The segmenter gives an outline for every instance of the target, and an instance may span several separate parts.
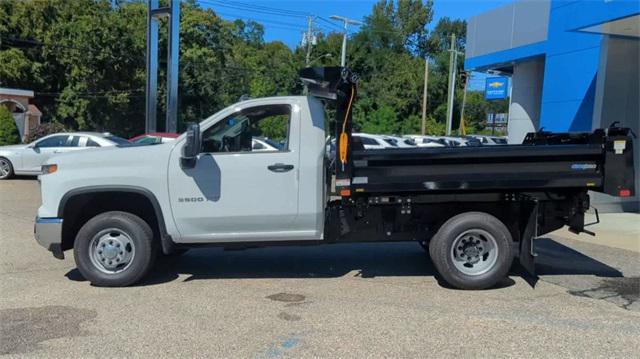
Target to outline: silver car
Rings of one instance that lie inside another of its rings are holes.
[[[49,158],[55,154],[98,147],[104,147],[120,145],[130,145],[130,142],[122,138],[107,133],[87,132],[75,132],[73,133],[58,133],[49,135],[39,139],[29,144],[24,144],[5,146],[0,147],[0,180],[9,178],[15,174],[20,175],[39,175],[41,171],[41,165]]]

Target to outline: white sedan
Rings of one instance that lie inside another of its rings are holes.
[[[376,149],[381,149],[398,148],[397,140],[394,139],[389,136],[385,135],[375,135],[363,133],[353,133],[352,138],[359,140],[362,144],[365,150]]]
[[[56,154],[98,147],[105,147],[121,145],[130,145],[130,142],[125,139],[107,133],[85,132],[76,132],[74,133],[58,133],[49,135],[39,139],[29,144],[24,144],[5,146],[0,147],[0,180],[9,178],[15,175],[31,175],[36,176],[41,173],[41,166],[47,159]]]
[[[422,135],[409,135],[405,138],[411,138],[415,143],[417,147],[446,147],[447,145],[444,140],[434,136]]]
[[[275,151],[279,151],[283,150],[283,146],[279,143],[270,139],[262,137],[252,137],[252,151],[257,152]]]

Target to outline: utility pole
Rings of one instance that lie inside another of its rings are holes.
[[[148,0],[147,23],[147,41],[146,64],[146,105],[145,112],[146,116],[145,127],[145,132],[149,133],[157,131],[157,97],[158,57],[158,32],[159,22],[157,17],[153,16],[153,11],[159,8],[158,0]]]
[[[451,42],[449,51],[450,53],[449,71],[448,92],[447,116],[446,131],[446,135],[450,137],[452,129],[453,111],[454,100],[455,94],[455,81],[457,62],[457,51],[455,48],[455,44],[456,38],[455,34],[451,34]]]
[[[158,38],[159,18],[168,17],[168,33],[167,72],[167,102],[165,132],[177,132],[178,108],[178,90],[180,27],[180,0],[168,0],[168,6],[159,7],[159,0],[148,0],[147,23],[146,81],[146,115],[145,132],[156,132],[157,126],[157,96],[158,54]]]
[[[305,45],[306,43],[306,48],[305,67],[310,67],[310,58],[312,50],[312,46],[314,45],[312,40],[314,35],[313,34],[313,17],[309,15],[308,20],[308,28],[306,33],[303,38],[304,42]]]
[[[342,46],[341,57],[341,67],[345,67],[346,65],[347,38],[348,34],[348,24],[358,25],[362,25],[359,21],[336,15],[332,15],[330,18],[337,21],[342,21],[344,24],[344,30]]]
[[[467,91],[469,80],[469,73],[465,71],[461,74],[461,78],[464,82],[464,89],[462,102],[461,109],[460,121],[459,130],[459,134],[464,135],[462,136],[466,135],[466,130],[464,120],[464,116],[466,100]]]
[[[169,25],[167,63],[167,106],[165,132],[178,133],[178,102],[179,64],[180,24],[180,10],[181,2],[178,0],[171,0],[169,8]]]
[[[427,105],[428,83],[428,79],[429,63],[428,56],[425,56],[425,63],[424,86],[423,92],[422,111],[421,134],[421,135],[425,135],[426,133],[426,121]]]

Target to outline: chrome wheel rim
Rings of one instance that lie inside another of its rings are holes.
[[[457,236],[453,243],[450,254],[454,265],[458,270],[467,275],[476,276],[486,273],[494,267],[497,261],[499,253],[497,242],[493,235],[482,229],[469,229]]]
[[[135,246],[129,235],[125,232],[116,228],[110,228],[101,231],[92,238],[89,247],[89,256],[93,265],[102,272],[108,274],[115,274],[126,270],[132,263],[135,256]]]
[[[9,161],[5,159],[0,159],[0,177],[3,178],[9,175],[11,168]]]

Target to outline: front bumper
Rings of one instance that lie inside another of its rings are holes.
[[[60,259],[64,259],[61,243],[62,241],[62,227],[63,219],[59,218],[43,218],[37,217],[35,222],[34,233],[36,239],[39,244],[53,253],[54,257]]]

